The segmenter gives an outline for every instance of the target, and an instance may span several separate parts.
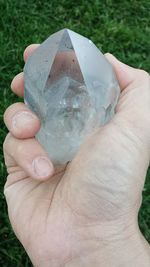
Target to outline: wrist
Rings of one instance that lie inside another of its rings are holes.
[[[116,239],[114,236],[114,241],[109,243],[109,245],[105,240],[104,246],[101,247],[101,251],[102,251],[100,259],[101,267],[105,266],[118,267],[120,266],[125,267],[129,267],[127,266],[134,267],[146,267],[150,266],[150,249],[148,244],[144,237],[142,235],[138,227],[135,228],[138,228],[133,230],[135,231],[128,231],[121,236],[116,236]]]
[[[34,260],[33,262],[34,266],[39,267],[59,266],[72,267],[81,267],[85,266],[90,267],[92,266],[97,267],[101,266],[102,267],[130,267],[150,267],[150,249],[148,244],[142,235],[139,229],[138,224],[136,219],[131,219],[127,216],[126,218],[119,220],[92,225],[87,225],[80,223],[76,224],[73,234],[67,242],[67,245],[63,244],[64,247],[68,248],[68,256],[61,255],[55,259],[49,258],[46,262],[41,259],[37,259],[36,264]]]
[[[95,235],[92,239],[91,247],[88,245],[91,244],[87,242],[87,250],[84,250],[84,253],[82,253],[82,249],[80,249],[81,255],[74,263],[66,265],[66,267],[75,267],[84,266],[105,267],[109,266],[114,267],[121,267],[119,266],[126,267],[150,267],[150,246],[141,233],[138,225],[137,220],[128,220],[131,222],[127,224],[127,220],[123,220],[125,221],[119,222],[109,223],[102,226],[96,226],[94,231]],[[85,236],[85,240],[89,236],[89,232],[87,229]],[[94,237],[95,239],[95,245],[94,242]]]

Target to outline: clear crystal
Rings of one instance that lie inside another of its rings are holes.
[[[36,136],[37,139],[48,153],[50,158],[54,164],[62,164],[71,160],[77,152],[80,146],[90,134],[111,119],[114,114],[114,110],[119,96],[120,91],[119,86],[112,67],[98,48],[94,45],[92,41],[68,29],[64,29],[52,35],[37,48],[34,53],[30,56],[25,65],[24,71],[25,79],[25,102],[33,112],[35,112],[41,121],[41,127]]]

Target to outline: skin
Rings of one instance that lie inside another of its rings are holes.
[[[142,70],[135,69],[120,62],[112,54],[106,54],[107,58],[113,66],[120,84],[121,94],[114,118],[106,125],[93,134],[81,147],[78,153],[70,164],[63,166],[54,166],[41,146],[34,137],[40,127],[40,120],[22,103],[16,103],[12,105],[5,111],[4,120],[9,132],[4,142],[4,149],[5,163],[7,167],[8,175],[4,191],[7,200],[9,217],[15,233],[27,252],[34,266],[39,267],[76,267],[85,266],[118,267],[123,266],[150,267],[150,251],[149,246],[139,230],[137,217],[142,198],[142,191],[150,158],[150,79],[149,74]],[[23,96],[24,89],[23,72],[14,78],[11,85],[12,90],[19,96]],[[36,49],[38,45],[31,45],[24,51],[24,59],[27,60],[28,56]]]

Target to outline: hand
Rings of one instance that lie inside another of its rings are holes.
[[[147,267],[150,263],[150,255],[148,245],[138,230],[137,216],[141,202],[142,191],[150,156],[150,79],[148,74],[144,71],[132,68],[122,63],[108,53],[106,56],[113,66],[122,91],[114,118],[106,125],[101,128],[82,145],[80,150],[72,162],[66,166],[54,166],[41,146],[34,137],[40,127],[40,120],[22,103],[17,103],[10,106],[4,114],[4,121],[10,132],[7,136],[4,143],[4,152],[8,175],[4,192],[6,197],[11,224],[18,238],[21,242],[35,266],[50,267],[65,266],[69,267],[92,266],[110,267],[126,266]],[[12,89],[18,96],[23,96],[23,72],[15,77],[12,83]],[[33,44],[25,50],[24,56],[25,60],[34,49],[38,46]]]

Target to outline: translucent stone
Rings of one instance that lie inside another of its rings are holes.
[[[48,153],[50,158],[54,164],[62,164],[71,160],[78,151],[80,146],[90,134],[101,126],[108,122],[114,114],[114,110],[119,96],[120,91],[118,83],[111,65],[97,47],[93,43],[92,41],[68,29],[65,29],[53,34],[36,49],[26,62],[24,70],[25,84],[25,102],[33,112],[35,112],[41,121],[41,127],[39,131],[36,135],[37,139]]]

